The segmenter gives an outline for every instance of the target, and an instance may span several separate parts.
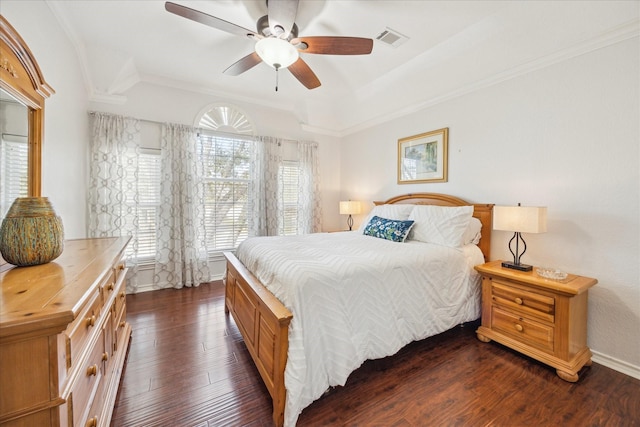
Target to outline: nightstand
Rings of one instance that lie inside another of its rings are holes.
[[[476,330],[478,339],[484,342],[493,340],[555,368],[558,376],[566,381],[575,382],[579,379],[578,372],[584,366],[591,366],[591,352],[587,345],[587,325],[588,289],[598,283],[596,279],[569,274],[566,279],[560,280],[545,279],[536,273],[536,268],[528,272],[523,272],[502,267],[500,259],[474,267],[482,276],[482,317],[481,326]]]

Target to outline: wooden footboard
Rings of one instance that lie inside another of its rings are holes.
[[[262,378],[273,400],[273,420],[276,426],[281,427],[284,422],[284,412],[286,392],[284,384],[284,371],[287,360],[288,344],[288,327],[292,317],[292,313],[248,271],[232,252],[224,252],[227,262],[225,290],[225,313],[231,313],[243,337],[247,347]]]

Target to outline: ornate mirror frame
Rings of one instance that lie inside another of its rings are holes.
[[[0,17],[0,87],[28,108],[28,196],[37,197],[41,195],[41,159],[44,123],[44,100],[56,92],[45,82],[39,67],[28,46],[17,32],[1,14]]]

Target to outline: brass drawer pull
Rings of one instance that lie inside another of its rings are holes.
[[[87,427],[96,427],[98,423],[98,419],[97,416],[91,417],[93,418],[88,419],[85,425]]]
[[[87,328],[88,327],[93,327],[95,324],[96,320],[96,316],[95,315],[91,315],[93,316],[87,318],[86,321]]]
[[[109,291],[113,291],[114,287],[114,283],[112,282],[108,284],[107,288]]]
[[[514,301],[515,301],[516,304],[521,305],[523,304],[523,300],[521,298],[517,297],[516,297]]]
[[[87,376],[93,376],[97,375],[98,369],[97,365],[93,364],[95,365],[90,366],[87,370]]]
[[[522,332],[523,332],[523,326],[519,324],[515,324],[514,326],[517,331]]]
[[[126,296],[126,295],[125,291],[124,291],[120,293],[120,297],[124,299]]]
[[[102,356],[102,361],[107,361],[109,357],[109,354],[106,352],[104,352]]]

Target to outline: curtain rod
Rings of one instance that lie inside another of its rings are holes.
[[[188,125],[177,123],[163,122],[147,119],[142,119],[134,117],[128,116],[123,116],[142,122],[159,125],[172,124],[187,126],[191,127],[195,129],[200,133],[207,135],[216,136],[228,137],[233,138],[254,138],[255,135],[240,134],[228,132],[219,131],[208,129],[204,129],[196,126]],[[108,113],[96,111],[89,111],[89,115],[102,114],[118,115],[119,114]]]
[[[188,125],[184,126],[190,126],[202,133],[206,135],[215,136],[219,136],[233,138],[244,138],[251,139],[259,136],[254,135],[240,134],[235,133],[219,131],[209,129],[205,129],[194,126]],[[141,119],[129,116],[124,116],[139,121],[158,125],[173,124],[168,122],[161,122],[153,120],[147,119]],[[89,111],[89,115],[102,114],[108,114],[117,115],[117,114],[94,111]],[[278,138],[283,142],[298,143],[299,141],[290,139],[282,138]]]

